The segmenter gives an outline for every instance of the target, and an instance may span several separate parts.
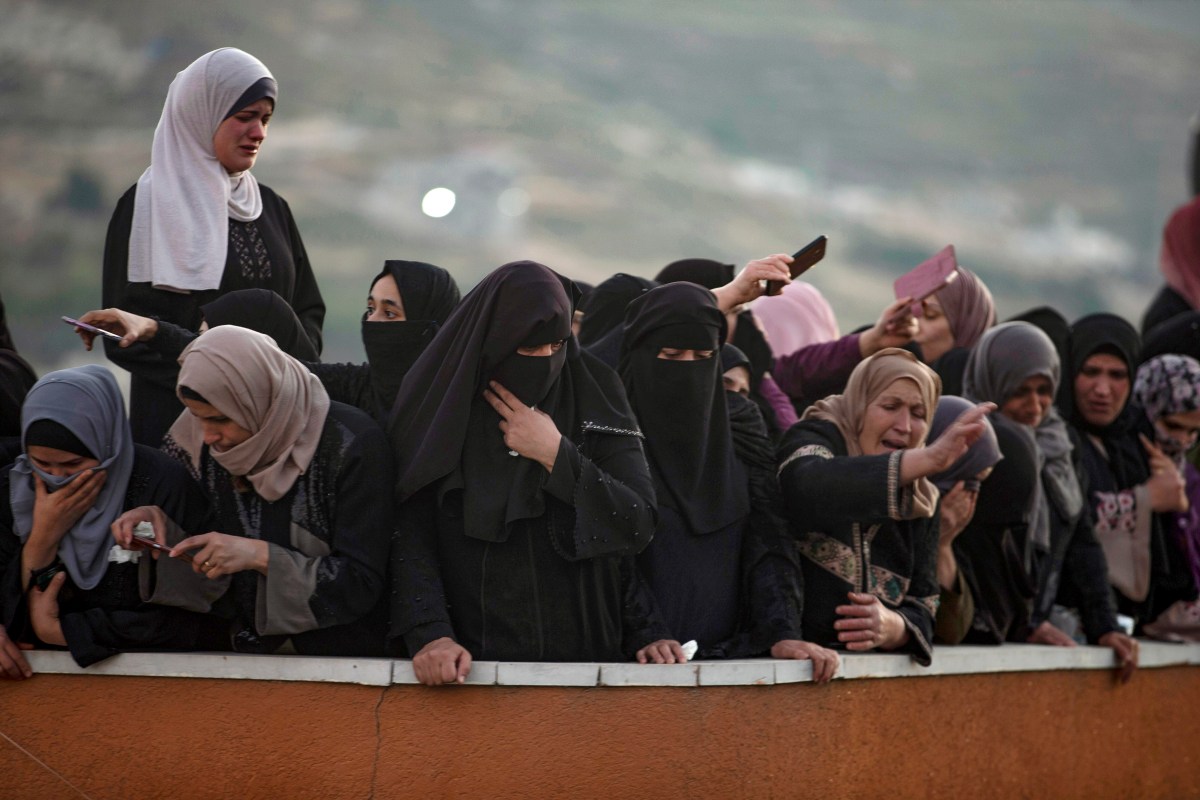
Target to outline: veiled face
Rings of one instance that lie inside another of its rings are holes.
[[[739,365],[732,368],[723,374],[723,385],[726,390],[740,394],[744,396],[749,396],[750,390],[750,374],[748,368],[742,365]]]
[[[901,377],[889,385],[867,405],[859,438],[860,448],[865,455],[879,455],[913,447],[923,440],[928,427],[929,412],[919,387],[915,381]]]
[[[1053,400],[1053,384],[1048,376],[1036,375],[1025,379],[1022,383],[1000,406],[1000,412],[1012,421],[1032,427],[1037,427],[1047,413]]]
[[[406,317],[401,294],[393,276],[388,274],[379,278],[371,288],[367,299],[366,314],[366,320],[373,322],[386,322],[405,321]]]
[[[40,445],[29,445],[26,449],[26,454],[30,461],[40,470],[55,477],[68,477],[99,466],[99,460],[67,451]]]

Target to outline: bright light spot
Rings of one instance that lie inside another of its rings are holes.
[[[431,218],[442,218],[449,214],[453,209],[456,203],[456,195],[452,190],[442,187],[429,190],[424,196],[421,203],[422,212]]]
[[[502,192],[498,198],[497,205],[500,212],[508,217],[518,217],[524,215],[529,209],[531,202],[530,195],[523,189],[516,187],[512,187]]]

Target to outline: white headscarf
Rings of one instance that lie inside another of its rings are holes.
[[[128,253],[128,281],[149,282],[156,288],[182,292],[218,289],[224,272],[228,242],[228,218],[246,222],[259,218],[263,208],[258,182],[248,171],[229,174],[217,159],[212,138],[234,103],[252,86],[262,78],[275,79],[257,58],[235,48],[222,48],[205,54],[181,71],[171,83],[153,142],[151,164],[138,181]]]

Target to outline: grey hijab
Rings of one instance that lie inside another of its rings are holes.
[[[22,408],[22,443],[31,423],[40,420],[51,420],[60,424],[77,437],[101,463],[97,468],[108,471],[106,481],[94,503],[67,533],[58,545],[58,556],[77,587],[92,590],[99,582],[108,568],[108,555],[115,542],[108,527],[122,512],[134,459],[134,448],[122,396],[111,372],[98,364],[51,372],[37,382],[27,395]],[[52,489],[66,482],[38,470],[23,452],[13,465],[10,476],[10,500],[15,532],[23,544],[31,534],[35,497],[34,472]]]
[[[1058,353],[1049,337],[1035,326],[1024,322],[1008,322],[989,329],[971,352],[964,371],[964,396],[976,402],[990,401],[1000,406],[1031,376],[1046,376],[1052,383],[1051,391],[1056,393],[1060,380],[1060,365]],[[1065,423],[1052,404],[1037,428],[1032,430],[1025,426],[1015,426],[1030,433],[1036,445],[1042,479],[1030,533],[1031,542],[1043,549],[1048,549],[1050,538],[1049,504],[1053,503],[1064,517],[1073,519],[1083,510],[1083,497],[1072,459],[1073,446]]]

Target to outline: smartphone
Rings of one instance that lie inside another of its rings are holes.
[[[790,277],[794,280],[823,259],[826,251],[827,236],[821,235],[793,255],[793,262],[789,265]],[[779,281],[768,281],[766,295],[771,296],[778,295],[782,290],[784,284]]]
[[[170,553],[171,547],[159,543],[152,538],[147,538],[136,533],[134,533],[133,543],[137,544],[150,549],[166,553]],[[178,557],[190,562],[192,559],[191,553],[181,553]]]
[[[896,299],[907,297],[913,298],[911,309],[913,315],[919,317],[921,313],[921,302],[947,286],[958,277],[956,256],[953,245],[948,245],[935,255],[898,279],[894,283],[894,291]]]
[[[123,337],[117,334],[111,332],[64,315],[60,318],[66,323],[89,332],[117,341],[121,341]]]

